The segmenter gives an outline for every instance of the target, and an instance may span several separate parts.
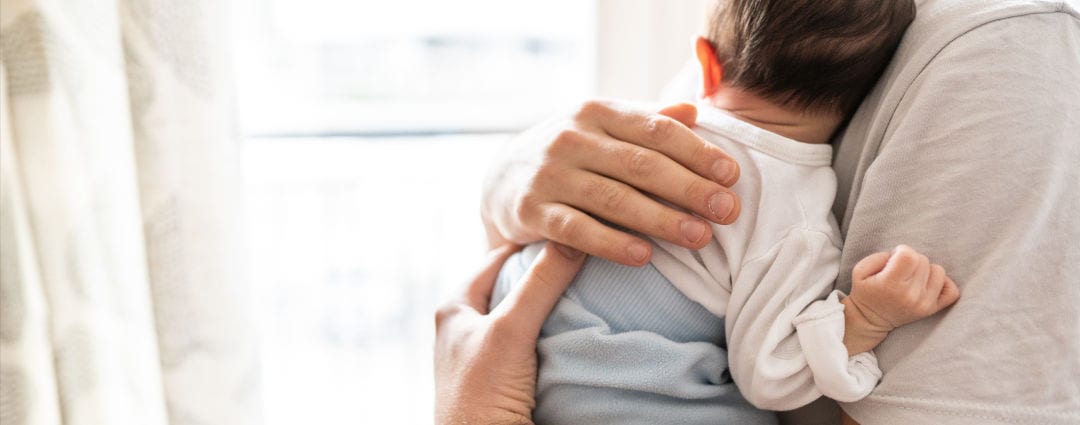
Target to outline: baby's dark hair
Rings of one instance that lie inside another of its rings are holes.
[[[714,47],[723,69],[723,84],[745,90],[779,104],[850,116],[887,66],[907,27],[915,17],[915,6],[912,0],[718,0],[715,12],[710,20],[707,37]]]

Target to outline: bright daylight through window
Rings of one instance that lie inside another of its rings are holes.
[[[430,423],[432,312],[446,288],[454,286],[472,270],[485,249],[477,212],[480,178],[491,156],[511,134],[593,93],[594,80],[595,3],[570,0],[534,2],[402,0],[398,1],[240,0],[233,15],[239,116],[245,137],[246,216],[254,319],[260,331],[266,424]]]

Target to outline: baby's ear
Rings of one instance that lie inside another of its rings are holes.
[[[702,70],[703,88],[703,97],[709,97],[720,88],[723,74],[721,65],[717,56],[716,51],[711,42],[700,36],[696,39],[695,46],[696,55]]]

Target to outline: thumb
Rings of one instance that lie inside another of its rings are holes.
[[[858,262],[853,268],[852,275],[852,281],[862,281],[882,271],[885,267],[891,255],[889,252],[879,252],[866,257]]]
[[[674,119],[688,127],[694,127],[697,117],[697,108],[692,104],[683,102],[665,107],[660,110],[659,113]]]
[[[491,315],[511,321],[511,327],[522,331],[535,338],[539,333],[542,326],[547,317],[582,266],[586,257],[583,253],[560,245],[554,242],[547,242],[535,261],[506,299],[495,308]]]
[[[487,312],[490,299],[499,272],[509,257],[513,254],[521,250],[522,246],[512,245],[504,245],[489,252],[488,258],[486,263],[467,286],[463,298],[467,305],[482,314]]]

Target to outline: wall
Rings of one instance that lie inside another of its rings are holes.
[[[692,40],[703,28],[707,0],[597,0],[597,93],[603,97],[614,97],[638,100],[654,100],[663,88],[692,56]]]

